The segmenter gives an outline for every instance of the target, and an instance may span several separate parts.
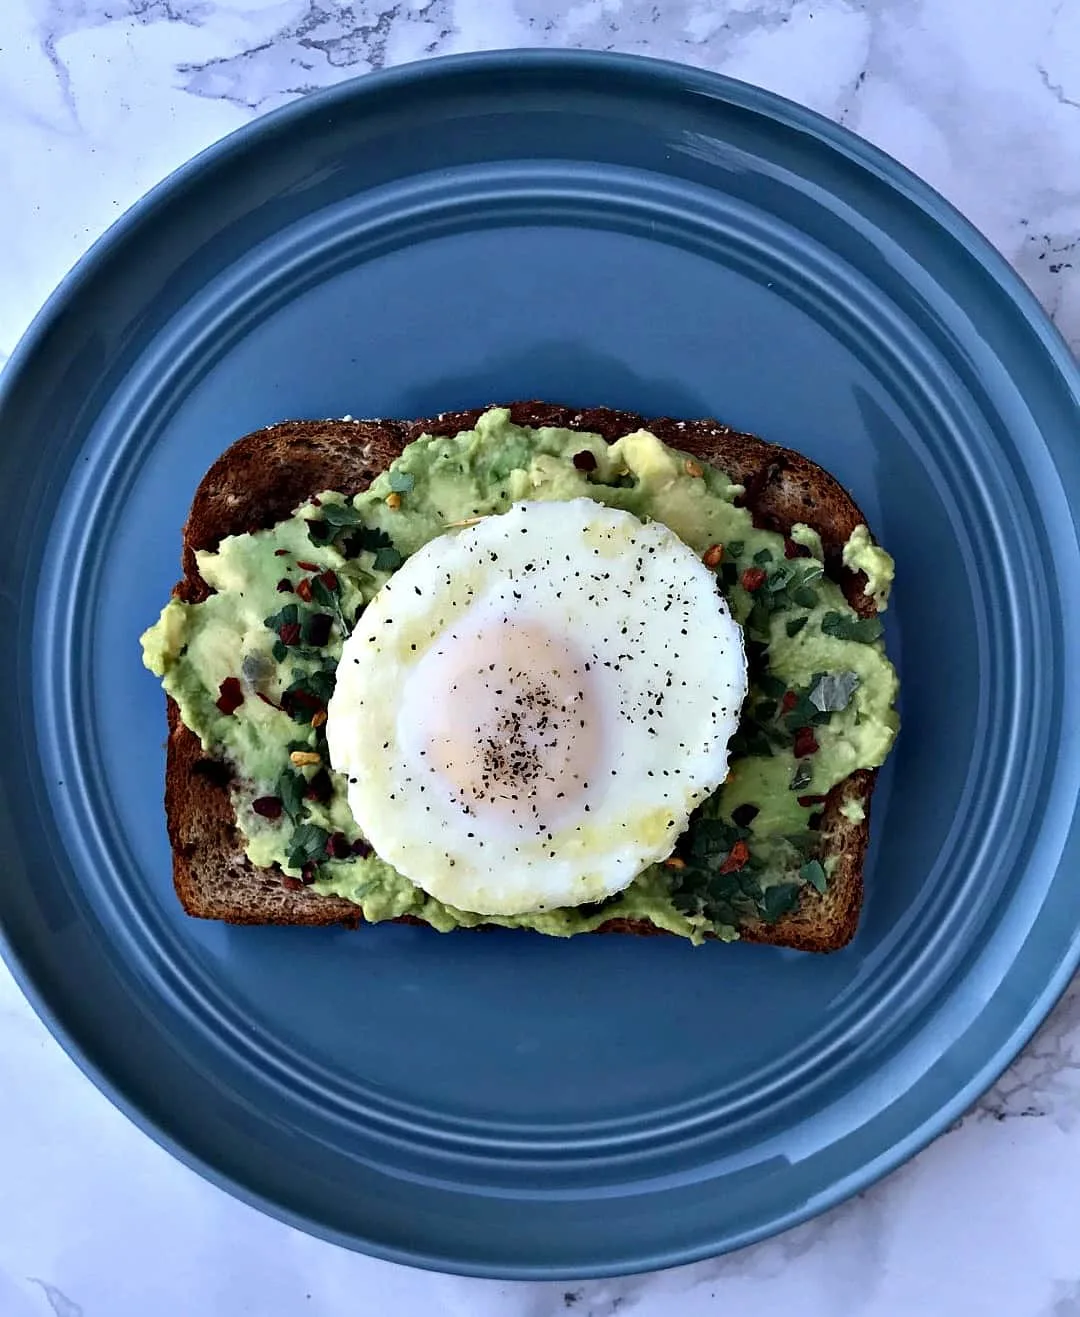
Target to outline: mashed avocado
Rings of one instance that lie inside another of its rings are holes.
[[[754,527],[739,486],[639,430],[608,446],[600,437],[558,429],[516,427],[504,409],[491,409],[470,430],[451,437],[421,437],[366,491],[352,499],[322,493],[272,529],[224,539],[216,552],[198,554],[199,571],[215,592],[201,605],[171,601],[143,639],[144,656],[209,754],[224,757],[235,769],[234,805],[249,857],[257,866],[280,866],[284,883],[347,897],[371,922],[414,913],[441,930],[494,922],[567,937],[615,918],[643,918],[697,942],[710,932],[729,940],[747,919],[777,919],[808,889],[826,890],[828,865],[819,860],[819,812],[826,792],[856,769],[879,766],[896,736],[896,675],[883,650],[879,619],[858,617],[824,573],[820,538],[810,527],[795,527],[791,539]],[[371,853],[349,812],[344,780],[329,767],[323,726],[343,641],[366,603],[405,559],[429,540],[475,518],[502,513],[516,500],[571,499],[584,496],[664,523],[713,567],[735,617],[745,628],[751,680],[726,784],[698,810],[668,863],[647,868],[625,891],[597,905],[503,917],[473,915],[439,904]],[[844,549],[844,564],[867,573],[869,591],[884,608],[893,562],[861,525]]]

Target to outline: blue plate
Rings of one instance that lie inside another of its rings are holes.
[[[944,1129],[1003,1068],[1046,1013],[1078,961],[1079,607],[1080,384],[1065,347],[1007,265],[936,195],[879,152],[808,112],[747,86],[665,64],[588,54],[510,53],[425,64],[343,85],[258,121],[183,168],[125,217],[64,282],[7,368],[0,402],[3,608],[11,671],[1,705],[0,919],[10,963],[40,1012],[86,1073],[155,1138],[218,1183],[292,1224],[385,1257],[454,1271],[511,1277],[587,1276],[663,1266],[727,1250],[795,1223],[863,1187]],[[284,418],[350,414],[409,416],[525,396],[723,420],[804,451],[848,484],[899,568],[887,643],[902,665],[904,730],[877,792],[865,911],[855,943],[835,956],[621,938],[450,935],[396,926],[361,931],[236,928],[186,919],[173,896],[162,806],[164,704],[136,646],[177,576],[180,528],[201,473],[237,435]]]

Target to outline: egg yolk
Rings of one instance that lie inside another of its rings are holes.
[[[424,730],[427,762],[465,812],[489,826],[543,834],[588,811],[588,800],[603,741],[602,700],[591,657],[579,652],[572,642],[537,622],[507,622],[483,628],[436,657],[426,677],[427,726]]]

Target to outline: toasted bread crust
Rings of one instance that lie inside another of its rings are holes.
[[[351,495],[361,491],[414,439],[424,434],[451,435],[472,427],[488,407],[416,421],[359,421],[285,422],[237,440],[211,467],[197,489],[183,535],[183,577],[173,594],[188,602],[199,602],[211,592],[197,571],[196,551],[215,549],[223,537],[268,527],[287,516],[311,494],[329,488]],[[204,754],[198,738],[183,725],[176,704],[169,698],[165,801],[176,891],[188,914],[240,924],[360,925],[363,917],[356,906],[344,899],[285,889],[277,871],[258,869],[247,860],[230,801],[228,768]],[[516,425],[557,427],[599,434],[608,442],[645,427],[669,445],[720,468],[748,490],[744,500],[757,525],[786,535],[797,521],[811,525],[821,535],[828,571],[859,615],[873,616],[876,605],[865,592],[866,578],[843,568],[841,552],[853,529],[864,520],[856,504],[836,480],[804,456],[708,420],[680,421],[600,408],[580,410],[539,402],[518,402],[509,407]],[[740,928],[743,939],[813,951],[835,951],[854,936],[862,900],[862,873],[876,771],[859,770],[829,792],[822,816],[823,853],[836,861],[825,896],[806,893],[793,911],[774,924],[752,923]],[[665,932],[648,921],[616,919],[603,924],[596,932],[656,935]],[[840,806],[860,800],[866,816],[858,823],[845,817]]]

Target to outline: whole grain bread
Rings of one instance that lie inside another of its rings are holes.
[[[203,600],[211,591],[197,571],[196,550],[213,550],[225,536],[271,527],[312,494],[329,488],[351,495],[363,490],[414,439],[424,434],[451,435],[474,426],[484,408],[417,421],[290,421],[241,437],[212,465],[197,489],[183,535],[183,577],[173,594],[189,603]],[[344,899],[286,889],[277,870],[257,868],[247,860],[231,804],[229,766],[204,754],[198,738],[183,725],[176,704],[169,698],[165,801],[176,891],[188,914],[240,924],[361,924],[359,908]],[[609,442],[645,427],[667,444],[722,469],[746,489],[744,501],[758,526],[787,534],[797,521],[814,527],[822,538],[827,570],[860,616],[873,616],[876,604],[865,592],[866,578],[843,567],[841,551],[852,530],[864,520],[852,498],[833,477],[803,456],[709,420],[646,419],[632,413],[601,408],[580,410],[535,401],[512,404],[511,420],[523,426],[553,426],[598,434]],[[825,895],[807,891],[793,910],[775,923],[750,923],[740,929],[744,940],[826,952],[845,945],[855,932],[862,900],[862,874],[876,771],[859,770],[832,789],[824,803],[821,830],[823,854],[836,860]],[[596,931],[651,935],[664,932],[646,920],[612,919]],[[865,816],[857,822],[844,816],[842,804],[861,801]]]

